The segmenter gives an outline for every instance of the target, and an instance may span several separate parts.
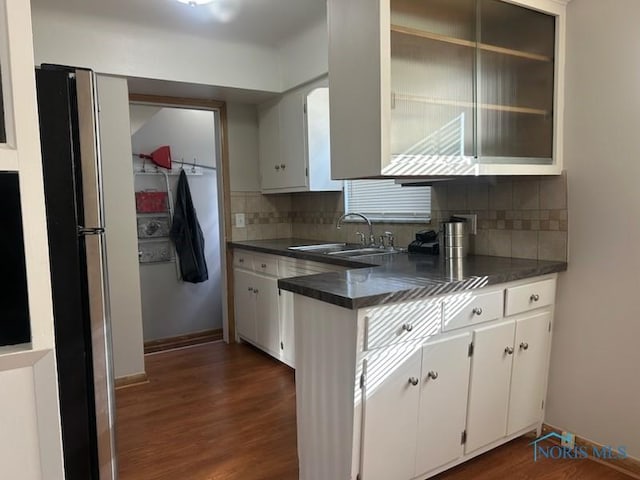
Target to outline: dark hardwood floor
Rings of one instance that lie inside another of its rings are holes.
[[[194,347],[145,356],[149,384],[117,390],[117,433],[120,480],[293,480],[298,478],[296,435],[294,371],[248,346],[213,343]]]
[[[120,480],[298,480],[296,441],[294,371],[246,345],[215,343],[146,356],[146,364],[149,383],[117,390],[117,428]],[[528,438],[518,439],[434,478],[438,480],[554,480],[559,479],[592,480],[627,480],[631,478],[592,461],[544,460],[534,464]]]

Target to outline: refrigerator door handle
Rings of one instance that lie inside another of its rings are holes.
[[[78,225],[77,230],[79,236],[96,235],[101,235],[105,233],[105,229],[102,227],[87,227],[79,226]]]

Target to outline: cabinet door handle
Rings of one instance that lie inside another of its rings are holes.
[[[259,292],[259,290],[258,289],[254,289],[253,292],[254,294],[258,294]]]
[[[438,378],[438,372],[434,371],[429,371],[427,376],[429,380],[430,379],[435,380]]]
[[[514,353],[514,349],[511,347],[509,346],[505,348],[504,352],[508,355],[512,355]]]
[[[286,164],[281,164],[280,167],[283,171],[286,167]]]
[[[417,386],[419,383],[419,379],[415,377],[410,377],[408,381],[408,383],[412,385],[413,386]]]
[[[524,350],[528,350],[529,346],[529,344],[525,342],[521,342],[520,347],[520,349]]]
[[[478,307],[475,307],[472,312],[474,314],[478,316],[482,315],[483,311],[482,308]]]
[[[412,324],[403,324],[402,329],[402,330],[407,332],[411,332],[413,329],[414,328]]]
[[[532,294],[530,297],[530,301],[532,302],[536,302],[539,301],[540,297],[539,294]]]
[[[244,261],[244,258],[239,258],[239,263],[244,263],[245,259]]]
[[[274,167],[276,171],[279,171],[280,170],[280,166],[279,165],[275,165],[275,167]]]
[[[261,263],[261,268],[266,269],[267,267],[267,265],[263,263],[262,265]]]
[[[255,291],[254,290],[252,287],[248,287],[248,291],[251,292]]]

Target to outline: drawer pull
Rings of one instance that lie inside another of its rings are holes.
[[[419,383],[419,379],[415,377],[410,377],[408,381],[408,383],[412,385],[413,386],[417,386]]]
[[[520,345],[520,349],[524,350],[528,350],[529,346],[529,344],[525,342],[522,342]]]
[[[514,353],[514,349],[511,347],[509,346],[505,348],[504,352],[508,355],[512,355]]]
[[[411,332],[413,329],[414,328],[412,324],[405,324],[402,326],[402,330],[407,332]]]
[[[531,303],[532,302],[536,302],[539,301],[540,297],[538,294],[532,294],[530,298]]]
[[[478,316],[482,315],[483,311],[482,308],[478,307],[475,307],[472,312],[474,314]]]
[[[434,371],[429,371],[427,376],[429,380],[430,379],[435,380],[438,378],[438,372]]]

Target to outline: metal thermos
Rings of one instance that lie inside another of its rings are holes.
[[[467,225],[466,221],[447,221],[441,223],[440,238],[440,253],[446,258],[462,258],[467,256],[469,248],[469,239]]]

